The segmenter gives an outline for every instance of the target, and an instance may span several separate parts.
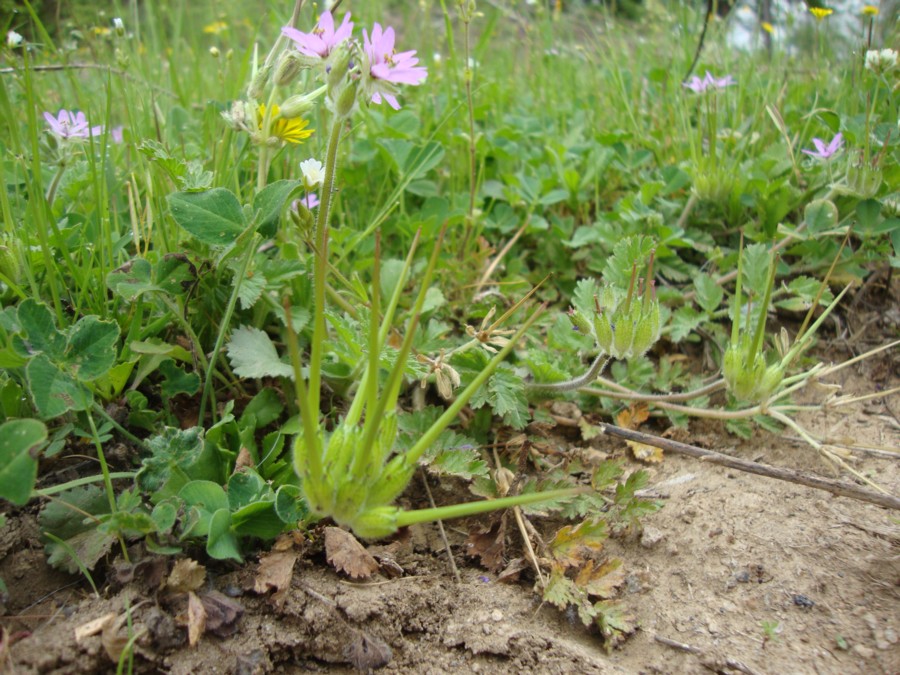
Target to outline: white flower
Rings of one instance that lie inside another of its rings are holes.
[[[870,50],[866,52],[865,61],[865,67],[877,75],[883,74],[888,72],[897,66],[898,56],[897,51],[887,48],[880,50]]]
[[[303,177],[304,185],[308,188],[316,187],[323,184],[325,177],[324,167],[321,162],[314,158],[310,158],[300,163],[300,167]]]
[[[113,28],[117,35],[121,37],[125,35],[125,28],[124,23],[122,19],[118,17],[114,17],[112,20]]]
[[[8,47],[12,49],[18,47],[22,44],[23,40],[23,36],[15,31],[10,29],[7,33],[7,37],[6,41]]]

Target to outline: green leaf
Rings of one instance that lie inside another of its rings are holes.
[[[184,295],[196,279],[196,269],[184,254],[173,253],[165,255],[153,268],[148,260],[141,258],[135,258],[108,274],[106,280],[108,288],[128,301],[133,301],[142,294],[153,291],[162,292],[174,297]]]
[[[295,485],[283,485],[276,491],[275,507],[276,513],[281,521],[288,525],[296,526],[301,521],[306,519],[309,514],[308,508],[303,498],[301,488]]]
[[[274,501],[274,493],[267,483],[254,470],[244,470],[235,473],[229,478],[227,486],[228,505],[231,511],[236,511],[250,504],[265,500]]]
[[[26,375],[30,392],[39,416],[45,419],[51,419],[59,416],[70,410],[86,410],[90,408],[93,400],[90,390],[53,364],[45,354],[38,354],[26,366]]]
[[[668,328],[664,330],[668,335],[670,340],[676,343],[680,342],[693,332],[696,328],[702,324],[705,319],[704,315],[699,313],[691,306],[686,305],[681,307],[673,314]]]
[[[69,367],[77,379],[83,382],[88,382],[96,379],[108,372],[115,362],[117,354],[116,344],[119,336],[119,328],[115,322],[102,320],[95,316],[88,316],[79,320],[71,329],[68,337],[65,356],[62,360]]]
[[[136,481],[139,488],[146,492],[156,493],[154,501],[159,501],[178,492],[190,479],[224,480],[224,462],[216,447],[210,443],[205,442],[202,428],[196,427],[184,430],[167,427],[164,432],[145,441],[152,453],[142,460],[143,467],[137,472]],[[170,494],[158,494],[165,491]]]
[[[241,280],[241,284],[238,290],[238,296],[240,303],[242,309],[248,309],[254,306],[261,296],[269,281],[260,270],[254,270],[252,276],[247,276]]]
[[[694,277],[694,286],[696,293],[696,298],[698,303],[703,310],[708,313],[712,313],[716,311],[721,303],[724,293],[722,288],[714,281],[709,274],[701,273]]]
[[[600,287],[596,280],[589,278],[578,280],[572,299],[572,305],[589,323],[596,313],[595,301],[594,299],[600,292]]]
[[[530,420],[527,399],[524,393],[525,388],[523,379],[507,364],[502,364],[488,381],[489,399],[490,404],[495,413],[501,416],[506,424],[516,429],[523,429]]]
[[[882,206],[880,201],[873,199],[866,199],[857,204],[856,210],[858,221],[858,230],[863,232],[871,230],[877,223],[881,212]]]
[[[217,188],[202,192],[182,192],[170,194],[167,199],[171,214],[177,224],[201,242],[215,246],[225,246],[233,244],[246,227],[243,210],[236,196],[226,188]]]
[[[161,393],[166,398],[171,398],[180,394],[194,395],[199,391],[200,385],[200,377],[195,373],[187,373],[175,364],[174,360],[168,359],[159,364],[159,372],[163,375],[164,380],[161,386]]]
[[[268,185],[254,197],[253,209],[258,212],[257,229],[263,237],[272,237],[275,233],[288,198],[291,192],[301,184],[297,181],[287,180],[280,180]]]
[[[91,485],[72,489],[61,494],[56,499],[45,506],[40,515],[41,530],[59,538],[65,545],[50,541],[46,545],[49,564],[73,574],[79,572],[79,566],[69,553],[70,548],[86,569],[93,569],[97,563],[110,549],[115,540],[113,535],[97,531],[97,518],[110,513],[110,506],[106,494],[99,486]]]
[[[814,235],[835,228],[839,220],[839,215],[838,210],[834,203],[829,200],[821,199],[817,199],[809,203],[804,210],[804,222],[806,223],[809,233]]]
[[[768,248],[763,244],[754,244],[745,248],[744,255],[744,268],[745,292],[752,291],[761,297],[764,294],[768,279],[769,273],[770,254]]]
[[[127,262],[118,268],[108,273],[106,279],[106,283],[108,288],[129,302],[133,301],[141,294],[158,288],[152,281],[152,266],[148,260],[141,258],[137,258]]]
[[[60,357],[65,350],[65,336],[57,330],[54,317],[48,307],[29,298],[20,303],[17,310],[17,320],[26,336],[27,354],[45,353],[54,358]]]
[[[254,429],[260,429],[276,421],[285,407],[275,390],[269,388],[265,388],[260,391],[248,404],[244,410],[240,422],[243,423],[245,419],[252,415],[255,419]]]
[[[47,439],[48,433],[46,426],[40,421],[32,419],[20,419],[6,422],[0,426],[0,497],[18,505],[24,505],[29,499],[36,481],[38,464],[34,456]]]
[[[242,326],[234,331],[227,346],[227,353],[235,373],[241,377],[251,378],[274,377],[286,377],[293,378],[293,370],[290,365],[281,361],[269,336],[262,330],[248,326]]]
[[[238,539],[231,529],[231,515],[226,507],[213,512],[210,522],[206,550],[211,557],[217,559],[232,559],[238,562],[242,562]]]

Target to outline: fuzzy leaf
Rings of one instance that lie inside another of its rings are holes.
[[[16,505],[24,505],[29,499],[36,480],[38,465],[35,456],[37,452],[47,439],[47,428],[43,423],[33,419],[19,419],[6,422],[0,426],[0,498],[6,499]]]
[[[293,377],[293,370],[291,366],[281,361],[269,336],[262,330],[248,326],[242,326],[234,331],[227,347],[228,356],[235,373],[242,377],[251,378],[274,377]]]
[[[696,299],[701,308],[707,313],[714,313],[721,303],[724,293],[722,288],[714,281],[709,274],[701,273],[694,277],[694,286],[696,293]]]
[[[225,188],[216,188],[202,192],[182,192],[170,194],[167,198],[171,214],[176,223],[202,243],[217,246],[227,246],[235,242],[246,226],[243,211],[240,203],[235,195]]]

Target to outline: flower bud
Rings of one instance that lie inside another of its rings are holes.
[[[595,316],[594,322],[595,334],[599,347],[606,353],[612,355],[613,331],[609,320],[608,313],[603,313]]]
[[[882,174],[880,169],[863,164],[849,168],[847,173],[848,183],[851,188],[857,195],[863,199],[868,199],[873,197],[877,194],[882,182]]]
[[[294,50],[289,50],[282,53],[275,70],[275,74],[273,79],[276,86],[283,87],[290,85],[296,78],[302,69],[302,65],[299,58],[299,53]]]
[[[118,17],[113,17],[112,22],[114,31],[118,37],[123,37],[125,34],[125,30],[124,23],[122,19]]]
[[[269,81],[272,71],[272,65],[265,65],[261,68],[260,68],[254,76],[248,89],[248,94],[250,98],[255,99],[261,98]]]
[[[358,81],[348,83],[341,92],[335,104],[335,114],[340,118],[346,117],[350,115],[355,107],[358,87]]]
[[[343,84],[348,72],[352,55],[350,51],[343,43],[339,48],[327,76],[327,85],[329,94],[333,100],[336,91]]]
[[[568,316],[574,328],[583,334],[589,335],[591,331],[591,326],[581,313],[574,309],[569,309]]]
[[[217,47],[213,46],[209,48],[209,53],[212,58],[219,58],[220,54],[220,50]]]
[[[0,245],[0,273],[8,280],[13,283],[17,282],[21,270],[15,249],[5,245]]]
[[[294,95],[285,100],[279,107],[281,117],[287,119],[291,119],[304,116],[307,112],[313,108],[313,103],[306,95]]]

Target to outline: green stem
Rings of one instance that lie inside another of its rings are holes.
[[[112,484],[112,479],[99,436],[93,417],[89,409],[86,414],[100,465],[106,492],[112,514],[117,513],[117,506]],[[125,543],[120,533],[116,533],[126,562],[130,560]]]
[[[106,476],[98,476],[94,475],[77,479],[46,488],[38,489],[33,489],[33,496],[38,497],[49,497],[83,485],[87,485],[106,480]],[[109,472],[109,478],[113,480],[124,479],[134,479],[137,474],[134,472]]]
[[[259,235],[255,233],[247,245],[247,250],[238,272],[235,276],[232,293],[220,324],[217,337],[207,369],[199,410],[200,422],[204,420],[207,399],[212,395],[211,418],[215,423],[216,417],[216,408],[215,396],[211,387],[214,370],[233,314],[235,309],[241,285],[246,276],[247,270],[255,252]]]
[[[325,340],[325,289],[328,253],[328,225],[332,200],[337,160],[337,152],[343,120],[336,116],[334,120],[327,150],[324,181],[316,225],[314,280],[313,333],[310,358],[308,387],[311,407],[318,417],[321,381],[321,369]]]
[[[568,498],[589,492],[590,488],[580,487],[572,488],[546,491],[505,497],[496,499],[471,502],[454,505],[409,511],[402,511],[398,514],[396,523],[399,528],[415,524],[470,516],[502,509]]]

